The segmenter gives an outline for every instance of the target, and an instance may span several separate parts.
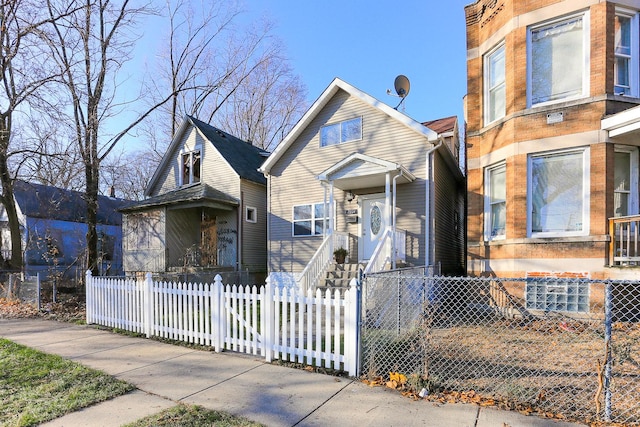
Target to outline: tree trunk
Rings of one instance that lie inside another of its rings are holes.
[[[11,259],[9,263],[10,268],[15,269],[22,269],[23,264],[22,243],[22,239],[13,188],[13,181],[9,171],[7,155],[6,154],[8,149],[10,138],[10,127],[11,117],[4,116],[0,121],[0,185],[2,188],[2,195],[1,200],[6,212],[7,216],[11,240]]]

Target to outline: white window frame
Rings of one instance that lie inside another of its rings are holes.
[[[484,121],[485,125],[492,123],[504,117],[506,113],[506,58],[505,43],[503,41],[484,56],[484,72],[483,76],[484,88]],[[503,79],[498,81],[493,85],[491,85],[493,78],[491,71],[493,69],[492,65],[494,61],[501,54],[504,67],[502,71]],[[501,89],[503,93],[502,99],[504,109],[494,117],[492,117],[494,106],[493,99],[491,95]]]
[[[485,202],[484,207],[484,227],[485,241],[500,240],[504,240],[506,237],[506,180],[506,163],[502,162],[485,169],[485,173],[484,198]],[[505,175],[505,199],[501,201],[496,201],[492,200],[492,187],[493,183],[491,178],[492,173],[500,170],[504,171]],[[493,205],[494,205],[499,203],[504,203],[505,209],[505,228],[501,234],[493,235],[492,225],[493,223]]]
[[[589,96],[590,86],[590,15],[588,10],[565,16],[529,27],[527,33],[527,103],[528,107],[533,107],[549,105]],[[573,20],[580,17],[582,24],[582,41],[583,47],[582,70],[581,76],[582,80],[581,91],[579,94],[543,101],[533,101],[533,55],[532,34],[537,31],[547,28],[551,28],[564,22]]]
[[[202,181],[202,150],[200,146],[196,146],[193,150],[181,150],[179,154],[178,160],[179,164],[179,186],[187,186],[197,184]],[[199,152],[199,166],[198,181],[194,181],[194,169],[193,165],[194,161],[194,154]],[[184,164],[183,157],[189,155],[189,162],[190,166],[189,175],[189,182],[185,182],[184,171]]]
[[[322,126],[320,130],[320,147],[326,147],[345,143],[360,140],[362,139],[363,129],[363,116],[359,116],[350,119]],[[358,121],[359,132],[356,138],[352,138],[344,134],[345,128],[346,130],[348,125],[357,121]],[[331,138],[332,134],[337,136],[335,138]]]
[[[330,205],[323,202],[317,202],[313,203],[305,203],[292,206],[292,237],[307,237],[322,236],[327,228],[330,220],[329,211]],[[297,207],[302,207],[308,205],[311,209],[311,217],[309,218],[296,219],[295,212]],[[307,222],[308,220],[310,223],[310,234],[296,234],[296,223]],[[318,205],[323,206],[325,216],[322,218],[316,217],[315,212]],[[321,231],[316,234],[316,221],[323,220],[325,221]]]
[[[616,8],[616,17],[620,16],[626,18],[630,19],[630,50],[629,54],[614,51],[615,60],[614,65],[614,94],[619,95],[635,97],[639,97],[640,93],[639,73],[640,61],[639,56],[640,42],[639,15],[637,11],[621,8]],[[622,58],[629,61],[628,80],[629,78],[629,89],[628,93],[616,89],[618,72],[617,71],[618,58]]]
[[[630,155],[629,174],[630,178],[629,191],[624,191],[625,194],[628,194],[627,211],[629,215],[635,215],[639,213],[640,209],[638,196],[639,180],[639,151],[637,147],[627,146],[617,146],[615,148],[615,152],[626,153]],[[622,192],[616,189],[614,184],[614,194]],[[614,212],[614,217],[620,216]]]
[[[257,207],[247,206],[245,208],[245,221],[251,223],[257,223]]]
[[[527,236],[534,238],[559,237],[581,236],[585,236],[589,235],[590,229],[590,152],[589,147],[580,147],[577,148],[539,153],[529,155],[527,163]],[[541,231],[533,232],[533,181],[532,177],[533,165],[533,160],[541,158],[566,155],[569,154],[582,154],[582,193],[581,198],[582,202],[581,219],[581,230],[571,231]]]

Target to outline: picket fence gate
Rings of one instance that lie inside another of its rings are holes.
[[[148,272],[144,279],[94,277],[89,270],[86,274],[86,324],[96,324],[156,337],[213,347],[217,353],[226,350],[261,356],[268,362],[276,359],[344,371],[355,377],[358,369],[359,293],[358,282],[354,279],[347,290],[303,292],[295,288],[281,288],[273,286],[267,278],[266,286],[223,285],[221,275],[216,275],[213,284],[165,282],[154,281]]]

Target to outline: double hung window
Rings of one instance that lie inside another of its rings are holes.
[[[200,182],[201,174],[201,154],[200,150],[196,150],[189,152],[185,152],[181,154],[181,177],[182,181],[181,184],[182,186],[198,183]]]
[[[505,46],[502,44],[487,54],[484,59],[484,120],[486,125],[499,119],[505,116],[506,106],[505,71]]]
[[[531,237],[548,237],[586,235],[589,231],[589,152],[587,147],[578,149],[529,156],[528,174],[529,192],[528,209],[529,213],[528,218],[529,233]]]
[[[486,169],[485,174],[485,240],[494,240],[504,238],[506,234],[506,165],[502,164]]]
[[[589,26],[588,11],[563,19],[529,28],[528,81],[528,102],[531,106],[588,96],[589,90]]]
[[[630,11],[618,10],[615,17],[615,43],[614,82],[614,93],[618,95],[634,96],[638,97],[638,40],[639,36],[638,21],[638,14]]]

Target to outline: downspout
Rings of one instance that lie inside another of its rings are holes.
[[[427,235],[425,243],[425,267],[429,267],[431,259],[433,255],[435,243],[434,242],[432,226],[433,215],[432,211],[433,207],[431,188],[433,182],[432,159],[433,153],[442,146],[443,142],[442,138],[439,138],[439,143],[426,152],[426,175],[427,179],[426,186],[425,221]]]
[[[392,229],[393,233],[392,246],[392,269],[396,269],[396,225],[397,218],[396,217],[396,193],[397,185],[396,183],[398,178],[403,176],[403,171],[404,170],[400,169],[400,173],[393,178],[393,191],[392,214]]]
[[[270,258],[272,251],[271,252],[270,229],[270,215],[271,209],[270,202],[271,198],[270,195],[271,193],[270,188],[271,182],[269,173],[263,173],[267,181],[267,198],[266,203],[267,211],[265,212],[266,224],[266,235],[267,243],[266,241],[267,257],[267,278],[272,270],[270,266],[271,262]]]
[[[242,190],[240,193],[240,207],[237,217],[238,223],[238,227],[237,252],[238,250],[236,271],[240,272],[243,260],[243,250],[244,228],[244,193]]]

